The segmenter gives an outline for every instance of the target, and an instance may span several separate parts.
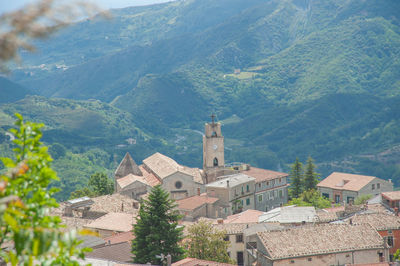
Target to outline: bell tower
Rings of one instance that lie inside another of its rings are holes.
[[[213,114],[211,115],[212,123],[205,123],[205,134],[203,137],[203,169],[206,171],[212,169],[223,167],[225,163],[224,158],[224,138],[221,132],[221,125],[219,122],[215,122],[215,115]]]

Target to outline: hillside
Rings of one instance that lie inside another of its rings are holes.
[[[15,83],[4,77],[0,77],[0,104],[13,102],[24,98],[26,95],[30,93],[31,92],[27,89]]]
[[[114,10],[112,20],[95,18],[78,23],[62,31],[50,40],[38,44],[41,53],[22,57],[27,66],[13,72],[13,80],[47,97],[60,97],[56,99],[31,97],[3,108],[3,113],[10,114],[13,110],[24,112],[31,118],[49,125],[45,138],[48,143],[61,143],[71,150],[86,152],[87,145],[117,156],[132,147],[125,147],[114,153],[113,148],[131,136],[145,136],[142,148],[129,150],[138,162],[151,152],[160,151],[189,166],[201,166],[201,131],[210,114],[215,112],[223,123],[223,130],[226,140],[226,161],[246,161],[256,166],[286,171],[297,156],[304,161],[309,154],[318,162],[320,171],[325,175],[334,170],[391,178],[400,186],[399,121],[400,73],[400,2],[395,0],[378,1],[334,0],[247,0],[188,0],[149,6]],[[42,99],[51,105],[50,109],[43,108],[44,104],[33,99]],[[78,103],[78,112],[71,106]]]

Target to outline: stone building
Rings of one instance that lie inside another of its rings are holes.
[[[229,175],[215,181],[206,185],[206,191],[209,196],[219,198],[220,200],[220,204],[223,208],[223,212],[225,215],[229,215],[243,211],[249,209],[254,209],[255,205],[254,200],[255,178],[246,175],[241,173]]]
[[[247,175],[255,178],[255,209],[262,211],[268,211],[274,208],[282,206],[288,202],[288,174],[269,170],[252,167],[248,166],[246,170],[240,171]]]
[[[400,217],[392,214],[380,213],[366,213],[364,214],[357,214],[352,217],[348,220],[349,223],[358,224],[367,224],[372,226],[384,239],[386,245],[389,249],[389,260],[393,262],[393,256],[396,251],[400,248]]]
[[[183,219],[187,221],[194,221],[201,217],[212,218],[217,218],[222,217],[221,208],[218,204],[219,199],[214,197],[210,197],[205,193],[182,199],[176,201],[178,211],[184,216]]]
[[[317,186],[318,189],[324,197],[325,197],[336,203],[340,203],[344,202],[349,203],[353,202],[358,196],[365,195],[369,195],[376,196],[383,192],[393,191],[393,183],[373,176],[367,176],[337,172],[333,172],[333,173],[320,182]]]
[[[139,198],[148,192],[156,185],[161,185],[164,189],[170,193],[172,198],[176,199],[180,199],[196,195],[199,188],[201,192],[205,192],[204,183],[204,176],[203,171],[197,168],[192,168],[180,165],[172,159],[158,152],[143,160],[143,164],[138,166],[131,157],[128,152],[115,172],[115,192],[122,194],[127,195],[135,199]]]
[[[321,224],[314,226],[307,226],[293,227],[286,230],[258,232],[256,242],[252,245],[246,245],[247,250],[246,254],[255,254],[248,257],[248,265],[258,265],[262,266],[283,265],[305,265],[309,266],[316,265],[340,265],[366,263],[377,263],[387,260],[387,249],[382,238],[372,226],[366,224],[358,225],[336,224]]]

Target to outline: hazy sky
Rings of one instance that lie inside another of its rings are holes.
[[[147,5],[157,3],[159,3],[168,2],[172,0],[91,0],[86,2],[92,2],[96,4],[100,7],[104,9],[117,8],[119,8],[138,5]],[[6,12],[14,10],[21,7],[26,4],[29,3],[33,3],[38,1],[36,0],[0,0],[0,14]]]

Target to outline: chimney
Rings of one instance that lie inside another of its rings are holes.
[[[124,210],[124,203],[122,201],[121,206],[121,212],[125,211]]]
[[[352,219],[350,219],[349,222],[350,225],[354,224],[353,223]]]
[[[197,191],[197,195],[200,196],[200,188],[198,186]]]
[[[229,189],[229,180],[227,180],[227,186]]]
[[[224,223],[222,218],[218,218],[220,219],[217,219],[217,223],[219,224],[223,224]]]

